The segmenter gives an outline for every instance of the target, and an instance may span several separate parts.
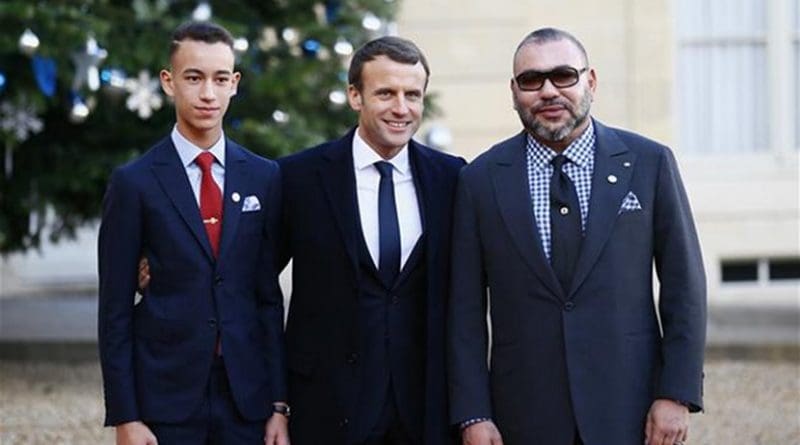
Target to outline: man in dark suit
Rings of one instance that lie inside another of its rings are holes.
[[[106,193],[99,239],[99,345],[104,385],[107,426],[116,426],[116,444],[287,444],[286,394],[285,355],[282,330],[283,308],[275,264],[276,236],[279,220],[280,178],[277,164],[252,154],[223,135],[222,120],[241,75],[235,71],[231,36],[225,29],[210,23],[187,23],[173,33],[170,54],[170,69],[160,72],[163,91],[174,99],[177,122],[171,134],[137,159],[115,170]],[[135,303],[137,262],[142,254],[148,260],[151,276],[144,298]]]
[[[354,54],[349,71],[348,103],[359,115],[357,127],[338,139],[279,160],[283,179],[283,202],[282,263],[292,259],[292,294],[286,330],[289,377],[289,400],[292,407],[290,435],[294,445],[341,444],[444,444],[453,438],[447,421],[444,355],[444,315],[448,281],[453,197],[458,173],[465,161],[430,149],[411,139],[420,124],[429,69],[423,54],[410,40],[385,36],[367,43]]]
[[[588,115],[597,81],[582,45],[569,33],[547,27],[529,34],[516,49],[511,92],[525,131],[492,147],[461,172],[454,216],[452,286],[448,325],[451,420],[461,425],[464,444],[549,445],[680,445],[687,439],[688,413],[702,409],[702,373],[706,320],[705,276],[690,208],[674,159],[667,147],[632,133],[603,125]],[[652,275],[653,263],[660,282],[658,306],[654,305]],[[491,337],[487,331],[487,306],[491,317]],[[490,363],[487,367],[487,345],[491,338]]]

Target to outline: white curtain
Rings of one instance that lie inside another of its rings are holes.
[[[727,153],[760,151],[769,147],[768,98],[766,40],[767,15],[765,0],[676,0],[678,50],[677,55],[677,77],[674,82],[678,101],[678,126],[680,149],[696,153]]]
[[[798,124],[797,120],[800,120],[800,0],[791,0],[793,10],[794,22],[794,56],[795,94],[795,113],[796,119],[794,123],[795,131],[795,149],[800,150],[800,124]]]

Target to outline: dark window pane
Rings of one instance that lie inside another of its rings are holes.
[[[758,264],[756,260],[735,260],[733,261],[723,261],[721,265],[722,271],[722,282],[758,281]]]
[[[787,259],[771,259],[769,263],[769,275],[771,280],[800,279],[800,258],[789,258]]]

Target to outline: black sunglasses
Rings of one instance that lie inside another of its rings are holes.
[[[564,66],[545,72],[533,70],[524,71],[515,77],[515,81],[521,91],[537,91],[543,88],[545,81],[549,79],[553,86],[557,88],[567,88],[577,84],[581,74],[587,71],[588,67],[578,69],[568,66]]]

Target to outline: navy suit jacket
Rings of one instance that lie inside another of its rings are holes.
[[[526,165],[526,137],[524,132],[492,147],[461,172],[456,202],[453,248],[452,291],[448,323],[451,420],[457,422],[476,417],[493,417],[507,445],[560,444],[568,442],[577,427],[586,445],[641,445],[647,411],[655,398],[668,398],[690,403],[694,411],[702,408],[702,373],[706,320],[706,297],[703,265],[690,207],[672,154],[666,147],[632,133],[607,127],[595,120],[596,150],[588,219],[571,289],[564,293],[543,251],[531,204]],[[621,204],[629,191],[637,195],[641,210],[621,211]],[[658,307],[654,304],[652,273],[654,263],[661,286]],[[487,305],[491,316],[491,364],[487,366]]]
[[[249,420],[266,419],[272,412],[271,402],[286,399],[285,362],[282,328],[283,307],[274,258],[280,202],[280,177],[277,163],[257,156],[227,139],[222,231],[218,259],[214,258],[189,181],[175,147],[168,136],[139,158],[113,171],[103,205],[103,214],[99,237],[99,345],[104,384],[107,426],[132,421],[179,422],[190,415],[204,396],[214,353],[218,330],[232,393],[240,413]],[[143,254],[148,260],[152,278],[145,297],[134,306],[137,283],[137,263]],[[258,211],[242,212],[242,206],[247,197],[256,197],[260,204]]]
[[[300,445],[321,443],[346,444],[351,418],[356,412],[360,379],[358,361],[358,315],[359,271],[357,247],[360,234],[352,150],[353,130],[343,137],[279,160],[283,177],[284,202],[282,264],[292,258],[292,293],[286,331],[289,377],[289,398],[293,411],[290,426],[293,443]],[[424,444],[443,444],[450,436],[446,410],[446,391],[444,357],[445,336],[444,332],[445,301],[448,288],[449,262],[453,200],[458,173],[465,161],[426,147],[412,140],[408,145],[409,155],[422,215],[426,247],[424,263],[428,278],[425,308],[426,343],[425,358],[425,405],[417,413],[424,418]]]

